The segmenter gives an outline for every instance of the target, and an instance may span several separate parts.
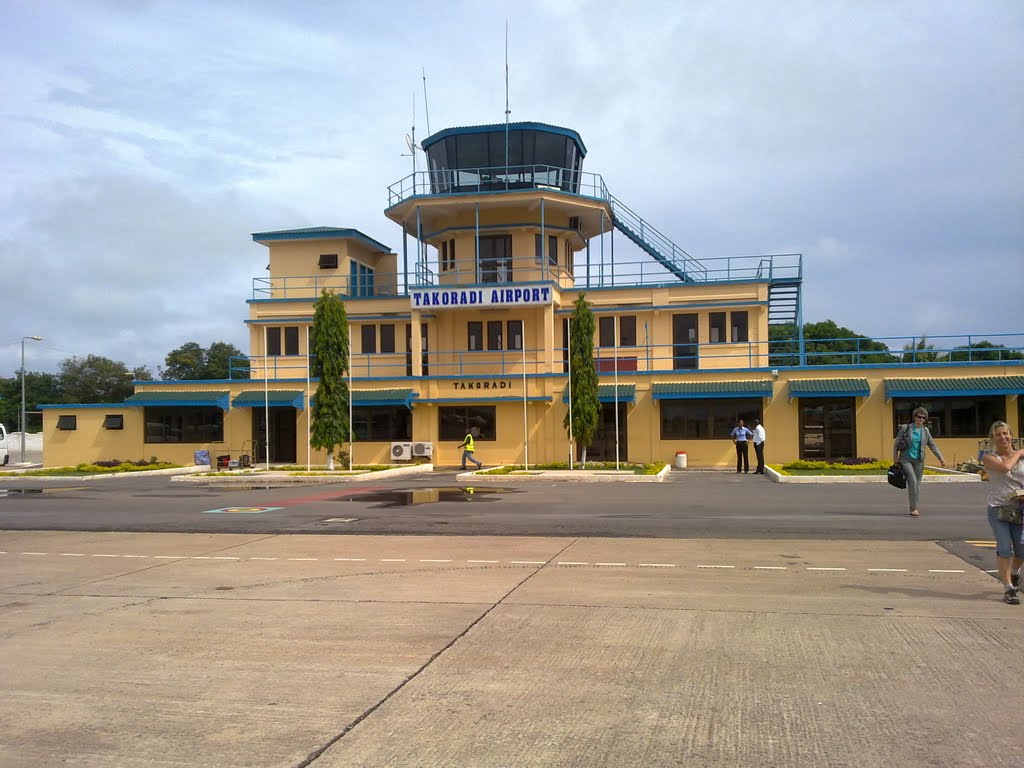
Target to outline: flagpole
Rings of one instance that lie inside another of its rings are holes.
[[[573,421],[572,398],[572,358],[571,335],[571,325],[573,316],[571,314],[567,323],[567,337],[568,383],[569,399],[568,397],[569,409],[569,469],[574,470],[574,444]]]
[[[522,322],[522,334],[521,339],[523,374],[523,407],[524,429],[524,469],[529,470],[528,445],[528,420],[527,397],[527,372],[525,334],[525,318]]]
[[[348,381],[349,395],[348,399],[349,411],[349,471],[353,471],[353,456],[354,452],[353,433],[353,401],[352,378],[352,367],[351,346],[352,342],[351,327],[351,323],[349,326],[348,367]]]
[[[264,378],[265,410],[265,456],[266,470],[270,472],[269,446],[270,440],[269,417],[269,353],[267,341],[268,339],[267,326],[264,326]]]
[[[311,425],[312,409],[310,393],[310,370],[311,364],[310,331],[310,327],[306,325],[307,368],[306,366],[306,435],[307,457],[307,472],[311,472]]]
[[[619,438],[619,400],[618,377],[618,335],[613,330],[614,375],[614,390],[615,394],[614,398],[615,412],[615,441],[616,463],[616,471],[619,471],[619,459],[620,455]]]

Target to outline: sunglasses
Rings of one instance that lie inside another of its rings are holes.
[[[927,417],[921,416],[916,416],[913,418],[918,419],[925,421],[927,420]]]

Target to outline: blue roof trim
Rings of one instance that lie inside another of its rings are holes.
[[[252,240],[259,243],[279,241],[310,240],[321,239],[352,239],[363,243],[380,252],[387,253],[395,253],[390,247],[383,244],[356,229],[350,228],[324,227],[306,228],[252,233]]]
[[[42,404],[35,406],[40,410],[52,409],[57,410],[99,409],[112,410],[126,408],[125,403],[99,403],[77,404]]]
[[[149,398],[143,393],[137,393],[127,398],[121,407],[137,407],[141,406],[156,407],[217,407],[226,412],[230,410],[230,392],[212,392],[208,398],[185,398],[181,400]],[[154,394],[170,394],[166,393],[152,393]],[[186,394],[197,394],[195,393],[182,393]]]
[[[498,402],[513,402],[522,403],[525,398],[512,396],[510,397],[480,397],[476,398],[467,396],[468,397],[438,398],[430,398],[418,400],[415,402],[432,404],[437,403],[461,403],[488,404]],[[529,396],[525,399],[529,402],[552,402],[551,397],[541,396]]]
[[[293,391],[275,391],[251,390],[240,393],[231,400],[232,407],[243,407],[256,408],[263,407],[267,404],[278,407],[292,407],[300,411],[304,410],[305,398],[303,392]]]
[[[504,133],[507,127],[508,131],[534,130],[566,136],[574,140],[585,158],[587,151],[582,139],[576,131],[566,128],[538,122],[514,122],[507,125],[503,123],[471,126],[455,127],[444,129],[429,136],[421,141],[421,148],[425,150],[430,146],[449,136],[499,132]]]

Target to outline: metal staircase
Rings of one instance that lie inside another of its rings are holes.
[[[706,282],[709,272],[704,266],[684,250],[675,245],[672,241],[618,199],[609,194],[608,197],[611,207],[613,225],[639,247],[651,256],[670,272],[684,282]]]
[[[800,278],[787,278],[769,281],[768,300],[768,325],[796,324],[799,318],[801,282]]]

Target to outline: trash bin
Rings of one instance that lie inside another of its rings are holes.
[[[677,451],[675,455],[675,468],[682,469],[687,468],[687,455],[686,451]]]

